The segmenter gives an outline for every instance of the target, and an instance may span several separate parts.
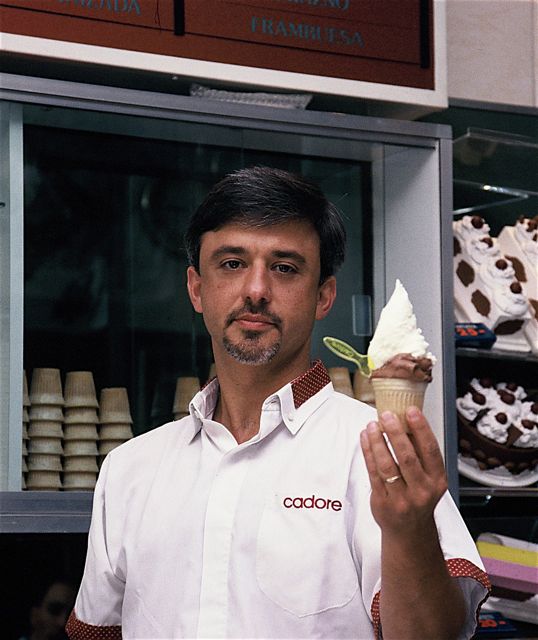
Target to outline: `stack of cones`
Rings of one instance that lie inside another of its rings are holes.
[[[353,390],[355,398],[368,404],[374,406],[375,404],[375,398],[371,379],[365,376],[357,369],[354,373],[353,378]]]
[[[103,388],[100,395],[100,409],[99,420],[100,424],[99,441],[99,454],[102,461],[107,454],[115,448],[127,440],[133,437],[132,428],[132,418],[130,412],[127,390],[125,387]]]
[[[192,376],[187,377],[180,377],[177,379],[173,407],[173,412],[174,420],[178,420],[188,415],[189,411],[189,404],[192,399],[200,389],[200,382],[198,377]]]
[[[27,443],[29,439],[28,431],[29,415],[28,411],[30,406],[30,398],[29,400],[26,372],[23,370],[23,403],[22,426],[22,469],[21,488],[26,490],[26,474],[28,471],[27,461],[28,451]]]
[[[27,460],[28,472],[26,480],[26,488],[32,490],[59,490],[61,486],[62,456],[63,452],[62,443],[63,434],[62,429],[64,400],[61,387],[60,370],[51,368],[36,368],[33,372],[29,397],[30,403],[28,437],[29,441],[28,456]]]
[[[328,369],[328,373],[331,379],[335,391],[342,393],[350,397],[354,397],[354,394],[352,386],[350,373],[347,367],[332,367]]]
[[[98,417],[97,412],[98,405],[93,377],[91,371],[76,371],[67,373],[65,387],[64,449],[63,478],[63,490],[85,491],[94,489],[98,473],[97,458],[98,453],[97,446],[98,435],[97,430]]]

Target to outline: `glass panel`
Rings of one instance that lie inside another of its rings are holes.
[[[212,361],[210,342],[201,318],[193,312],[185,288],[186,255],[181,245],[187,219],[211,186],[224,175],[243,166],[264,164],[299,172],[316,182],[344,213],[349,238],[348,257],[340,275],[338,303],[329,318],[320,323],[314,334],[313,357],[321,357],[329,365],[344,366],[322,346],[321,336],[331,334],[351,342],[359,349],[365,349],[365,338],[354,336],[352,298],[356,294],[372,295],[371,270],[372,255],[369,163],[316,157],[281,151],[256,151],[237,144],[237,131],[230,145],[215,137],[216,144],[197,142],[189,125],[186,141],[140,137],[111,132],[32,125],[24,129],[25,187],[25,368],[29,376],[35,367],[58,367],[62,372],[92,370],[97,388],[125,386],[128,390],[136,434],[170,420],[177,377],[196,375],[204,383]],[[199,140],[207,139],[209,127],[200,126]]]

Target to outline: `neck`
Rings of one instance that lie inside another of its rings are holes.
[[[267,397],[298,376],[306,372],[310,367],[309,357],[295,358],[287,364],[281,362],[277,364],[270,363],[266,365],[248,365],[240,364],[227,355],[223,355],[221,359],[215,358],[215,363],[220,389],[220,394],[214,414],[214,419],[224,425],[232,434],[239,444],[248,440],[258,433],[260,426],[260,420],[262,405]]]

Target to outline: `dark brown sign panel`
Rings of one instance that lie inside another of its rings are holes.
[[[432,0],[175,0],[22,0],[0,0],[0,18],[3,31],[14,33],[172,56],[347,79],[433,89],[432,24]]]

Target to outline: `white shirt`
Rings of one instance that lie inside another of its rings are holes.
[[[324,366],[318,361],[309,371],[267,398],[263,405],[259,433],[240,446],[223,425],[211,420],[220,389],[215,379],[191,401],[190,415],[133,439],[110,453],[104,461],[96,489],[85,572],[68,629],[71,638],[374,638],[379,620],[380,562],[380,531],[370,512],[370,486],[358,434],[377,415],[371,407],[335,392]],[[442,548],[451,574],[458,577],[469,605],[468,622],[462,638],[469,638],[475,628],[477,607],[487,594],[488,582],[475,546],[448,492],[438,504],[435,514]]]

